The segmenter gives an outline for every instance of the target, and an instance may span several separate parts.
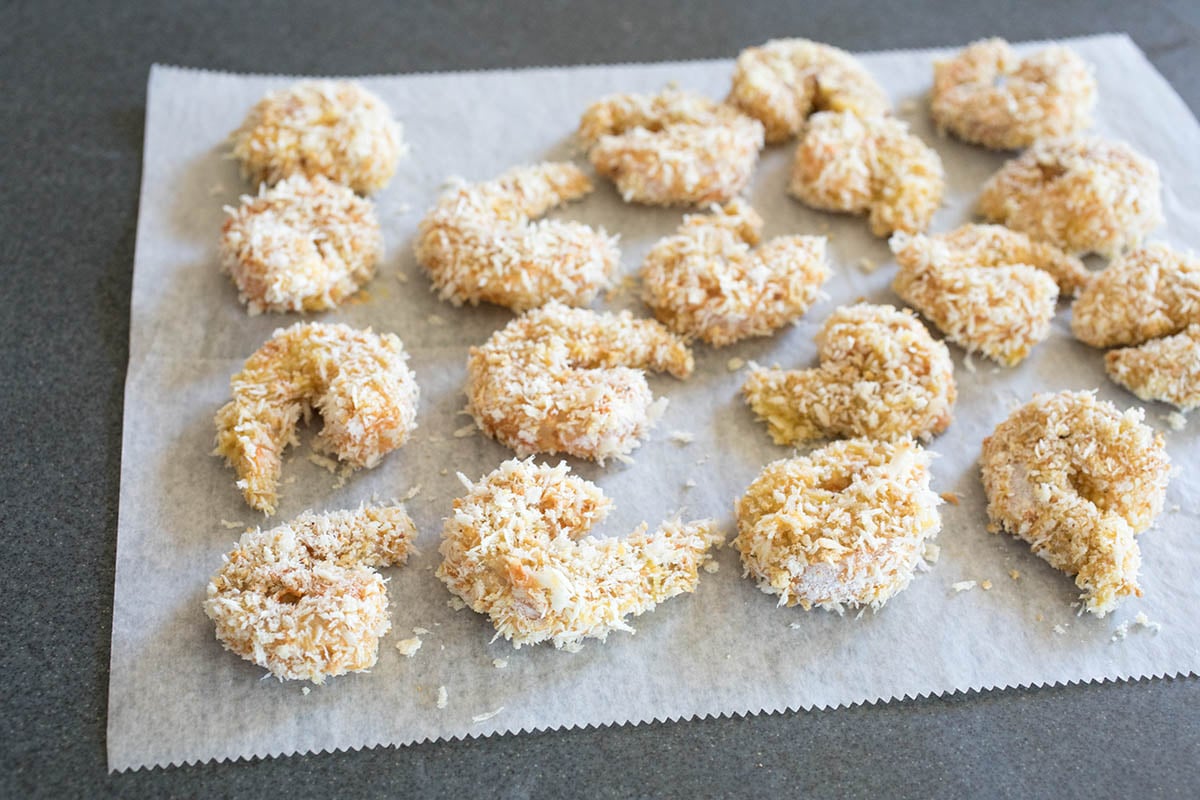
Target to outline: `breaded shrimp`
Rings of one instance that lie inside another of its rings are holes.
[[[932,118],[939,128],[969,142],[1000,150],[1022,149],[1041,139],[1061,137],[1078,133],[1089,127],[1097,92],[1090,66],[1068,47],[1052,46],[1020,59],[1006,40],[994,38],[974,42],[953,58],[935,62],[931,104]]]
[[[740,551],[746,575],[753,576],[764,593],[779,595],[779,605],[823,608],[841,613],[847,607],[870,606],[876,610],[909,584],[917,568],[924,565],[924,548],[941,529],[938,507],[942,500],[930,489],[930,454],[909,438],[891,443],[865,439],[852,439],[832,443],[804,456],[770,463],[735,503],[738,533],[732,544]]]
[[[229,215],[222,228],[220,247],[222,269],[229,273],[250,313],[325,310],[335,307],[373,277],[383,249],[382,235],[372,202],[319,175],[310,178],[298,173],[277,183],[272,189],[262,185],[258,196],[244,196],[238,209],[226,208]]]
[[[1142,593],[1136,581],[1141,557],[1135,536],[1148,528],[1162,509],[1171,466],[1161,436],[1142,423],[1144,412],[1137,408],[1122,412],[1109,403],[1097,400],[1091,391],[1036,395],[1032,401],[1016,410],[983,441],[981,464],[992,531],[1003,529],[1029,543],[1036,555],[1075,578],[1087,610],[1101,617],[1114,609],[1121,598]]]
[[[1129,389],[1142,400],[1155,400],[1173,404],[1183,411],[1189,411],[1200,405],[1200,323],[1194,323],[1180,333],[1147,342],[1138,346],[1109,351],[1105,356],[1105,367],[1110,378]]]
[[[825,237],[805,236],[778,237],[756,249],[763,225],[761,217],[744,200],[736,199],[725,205],[713,208],[710,214],[685,216],[676,234],[659,241],[646,257],[641,269],[644,299],[659,320],[678,333],[696,337],[717,347],[751,336],[765,336],[802,315],[817,298],[821,285],[829,278]]]
[[[1200,260],[1190,253],[1182,253],[1163,243],[1156,242],[1145,245],[1113,260],[1072,305],[1072,331],[1079,340],[1097,348],[1138,344],[1154,338],[1178,332],[1195,323],[1200,323]]]
[[[590,304],[599,290],[607,285],[619,258],[615,238],[581,223],[551,220],[531,221],[556,207],[592,192],[592,183],[580,169],[569,163],[547,163],[512,169],[493,181],[464,186],[446,193],[420,223],[415,248],[416,259],[429,273],[440,297],[456,305],[490,302],[519,312],[555,300],[577,307]]]
[[[269,515],[275,511],[283,450],[297,441],[296,428],[301,417],[307,418],[315,408],[325,423],[314,444],[315,448],[332,454],[351,468],[374,467],[385,454],[401,446],[415,427],[419,391],[400,339],[391,334],[377,334],[340,325],[302,322],[277,332],[246,361],[244,368],[230,379],[234,398],[216,413],[217,447],[214,454],[223,456],[238,474],[237,484],[250,506]]]
[[[1037,240],[1048,242],[1072,254],[1095,252],[1110,258],[1140,243],[1144,236],[1163,223],[1158,166],[1125,144],[1094,137],[1077,137],[1040,140],[1018,157],[1009,161],[985,183],[979,201],[979,212],[988,220],[1002,223]]]
[[[1044,271],[1020,259],[1024,256],[1045,255],[1050,264],[1066,264],[1071,258],[1047,245],[1025,248],[1011,237],[1028,238],[996,226],[966,226],[950,234],[938,236],[895,234],[889,242],[900,265],[892,288],[906,302],[937,326],[948,338],[970,352],[979,352],[1003,365],[1012,366],[1024,359],[1035,345],[1048,336],[1059,290],[1049,270]],[[1082,266],[1076,261],[1081,277],[1066,271],[1072,281],[1087,278]]]
[[[691,92],[668,90],[655,95],[613,95],[590,105],[581,119],[578,136],[598,174],[612,179],[625,201],[655,205],[700,205],[728,202],[748,184],[764,141],[762,124],[732,107]]]
[[[941,202],[946,187],[940,157],[898,120],[883,117],[861,118],[851,113],[821,112],[810,117],[796,151],[789,192],[806,205],[823,210],[868,215],[872,234],[883,237],[897,230],[912,233],[925,231]]]
[[[820,111],[849,112],[864,117],[883,116],[891,112],[890,101],[886,93],[851,53],[831,46],[803,39],[780,39],[741,51],[735,64],[732,87],[728,101],[762,122],[765,127],[767,144],[778,144],[799,134],[810,114]]]
[[[564,453],[602,463],[610,457],[621,458],[635,448],[666,407],[666,399],[654,400],[642,370],[666,371],[680,379],[690,375],[694,366],[692,353],[682,340],[656,321],[635,319],[627,312],[615,314],[568,308],[553,301],[514,320],[479,347],[470,349],[467,367],[467,409],[483,432],[523,456],[535,453]]]
[[[323,176],[363,194],[374,193],[383,188],[394,174],[398,160],[407,152],[401,129],[382,100],[353,81],[303,81],[287,89],[269,93],[252,110],[240,128],[232,134],[233,154],[241,163],[243,174],[255,184],[266,183],[272,185],[291,175]]]
[[[819,367],[790,371],[754,367],[742,391],[755,414],[766,422],[774,443],[797,445],[810,440],[831,437],[864,437],[889,441],[911,436],[925,438],[943,432],[951,421],[956,392],[952,363],[946,345],[933,339],[914,313],[884,305],[861,304],[837,309],[825,322],[817,337]]]
[[[633,631],[625,618],[651,610],[662,601],[696,588],[699,568],[710,559],[709,550],[724,539],[710,519],[695,522],[667,521],[650,534],[645,523],[625,538],[594,538],[587,533],[607,515],[612,502],[592,483],[572,475],[565,462],[553,467],[512,459],[473,484],[459,472],[468,494],[455,500],[444,526],[438,577],[475,612],[489,615],[498,633],[518,647],[550,641],[557,647],[577,651],[586,637],[604,641],[611,630]]]
[[[390,629],[385,581],[372,567],[400,565],[406,562],[417,531],[403,505],[314,514],[308,511],[290,523],[265,531],[246,532],[208,585],[204,610],[216,626],[216,635],[225,648],[262,667],[281,680],[296,679],[321,684],[328,677],[370,669],[376,662],[379,641]]]

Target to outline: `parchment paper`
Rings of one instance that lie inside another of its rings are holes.
[[[433,575],[442,520],[460,489],[455,470],[477,479],[512,454],[479,435],[458,439],[466,351],[512,317],[494,307],[456,309],[436,300],[411,253],[415,226],[449,176],[485,180],[516,164],[576,156],[570,136],[585,105],[610,91],[657,91],[670,81],[720,98],[727,91],[732,62],[716,61],[365,78],[402,120],[412,151],[377,200],[388,248],[379,275],[360,302],[319,317],[396,333],[406,342],[421,389],[420,427],[411,443],[338,487],[335,477],[307,460],[307,442],[285,466],[279,515],[267,521],[244,505],[230,471],[213,455],[213,413],[228,397],[228,378],[276,327],[294,323],[296,315],[249,317],[218,267],[216,241],[225,206],[247,190],[222,142],[265,91],[289,85],[293,78],[218,74],[155,66],[150,75],[126,395],[108,725],[109,767],[114,770],[238,757],[341,749],[507,732],[841,705],[963,690],[1190,673],[1200,666],[1198,507],[1198,422],[1174,432],[1163,421],[1169,408],[1151,403],[1147,421],[1164,431],[1177,472],[1157,527],[1141,536],[1143,596],[1104,620],[1076,616],[1076,587],[1011,537],[988,534],[977,464],[980,442],[1014,405],[1040,390],[1091,389],[1124,407],[1138,401],[1104,377],[1101,354],[1072,340],[1063,303],[1051,337],[1016,369],[1000,369],[977,357],[972,371],[953,347],[960,393],[953,425],[935,442],[934,488],[962,499],[942,508],[941,558],[880,612],[855,617],[782,608],[742,575],[736,552],[727,548],[696,591],[633,621],[637,635],[617,633],[576,653],[496,643],[487,618],[448,607],[449,594]],[[223,650],[201,608],[206,582],[245,525],[278,524],[306,509],[345,509],[371,498],[400,498],[420,486],[408,506],[419,528],[421,553],[402,568],[387,570],[394,628],[372,673],[340,677],[312,690],[264,677],[263,670]],[[732,502],[765,464],[792,452],[774,445],[739,397],[745,373],[726,369],[731,357],[798,368],[814,364],[814,332],[835,306],[861,299],[899,303],[888,287],[895,269],[884,242],[869,235],[864,219],[811,212],[785,195],[791,145],[765,151],[749,195],[767,222],[766,235],[829,232],[835,273],[822,300],[792,329],[723,349],[696,347],[697,371],[690,381],[652,378],[653,390],[671,399],[664,420],[628,465],[571,464],[615,499],[616,509],[599,533],[623,535],[644,519],[653,525],[682,507],[686,517],[714,516],[732,537]],[[1127,38],[1109,35],[1070,43],[1094,66],[1101,87],[1097,131],[1128,140],[1161,165],[1168,223],[1157,235],[1181,247],[1200,243],[1200,133],[1188,109]],[[939,150],[948,174],[949,195],[932,228],[943,232],[967,220],[978,189],[1004,157],[937,136],[926,118],[932,51],[864,55],[914,130]],[[621,234],[621,270],[632,274],[655,239],[674,231],[682,212],[624,205],[602,181],[596,193],[559,213]],[[1115,642],[1114,631],[1140,611],[1163,626],[1158,634],[1139,626]],[[393,649],[415,626],[431,630],[412,659]],[[633,290],[596,305],[645,311]],[[992,588],[955,592],[952,583],[990,580]],[[696,435],[684,447],[669,440],[675,430]],[[858,265],[864,257],[881,266],[869,274]],[[441,685],[449,703],[435,707]]]

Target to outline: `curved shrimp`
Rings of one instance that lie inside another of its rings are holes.
[[[765,336],[802,315],[817,298],[821,285],[829,278],[825,237],[801,236],[778,237],[756,249],[763,225],[761,217],[744,200],[736,199],[706,215],[686,215],[676,234],[659,241],[646,257],[641,269],[644,300],[654,311],[657,318],[677,333],[694,336],[717,347],[751,336]]]
[[[216,635],[225,648],[262,667],[281,680],[296,679],[321,684],[327,677],[368,670],[376,663],[379,641],[390,629],[385,581],[372,567],[399,565],[406,562],[417,530],[402,505],[316,514],[306,512],[290,523],[265,531],[246,532],[208,584],[204,610],[216,627]]]
[[[766,423],[774,443],[795,445],[826,437],[862,437],[891,440],[912,436],[926,438],[944,431],[951,421],[956,394],[952,361],[945,345],[935,340],[912,312],[883,305],[861,304],[837,309],[825,322],[817,337],[819,367],[792,371],[754,367],[742,391],[755,414]]]
[[[1141,594],[1137,579],[1141,556],[1135,536],[1148,528],[1162,509],[1171,466],[1161,436],[1143,423],[1144,413],[1140,408],[1122,412],[1110,403],[1098,401],[1090,391],[1036,395],[1031,402],[1017,409],[983,441],[981,467],[993,532],[1003,529],[1029,543],[1036,555],[1075,578],[1087,610],[1101,617],[1115,608],[1121,597]]]
[[[363,194],[373,193],[383,188],[394,174],[398,161],[407,151],[400,125],[393,120],[389,109],[380,98],[356,83],[347,81],[305,81],[280,91],[269,93],[253,108],[240,128],[232,134],[233,154],[241,163],[242,171],[255,185],[266,183],[272,185],[292,175],[323,176]]]
[[[445,194],[420,223],[415,248],[416,258],[429,274],[441,298],[455,304],[489,302],[521,312],[555,299],[570,305],[587,305],[608,282],[619,259],[615,238],[581,223],[551,220],[530,222],[560,205],[592,192],[592,182],[572,163],[547,163],[512,169],[493,181],[460,187]]]
[[[1083,136],[1040,140],[1019,156],[1008,162],[984,184],[979,200],[979,211],[984,217],[1075,254],[1092,252],[1111,257],[1140,243],[1144,236],[1162,224],[1161,185],[1157,165],[1124,143]]]
[[[701,204],[728,202],[748,184],[763,144],[763,125],[736,109],[691,92],[670,90],[654,95],[625,94],[609,96],[588,107],[581,120],[577,134],[598,174],[612,179],[625,201],[656,205]]]
[[[353,468],[374,467],[385,454],[401,446],[415,427],[419,390],[400,339],[391,334],[377,334],[340,325],[300,323],[278,331],[247,360],[242,370],[230,379],[234,397],[216,414],[217,444],[215,455],[223,456],[238,474],[238,486],[250,506],[267,514],[274,514],[284,448],[295,443],[297,422],[315,409],[325,423],[314,444]]]
[[[931,106],[932,117],[937,126],[965,141],[1000,150],[1013,150],[1027,147],[1040,139],[1061,137],[1078,133],[1089,127],[1097,93],[1096,82],[1088,64],[1069,48],[1060,46],[1048,47],[1021,59],[1004,39],[995,38],[974,42],[951,59],[935,62]]]
[[[881,117],[861,118],[851,113],[820,112],[809,118],[796,151],[789,188],[791,194],[806,205],[822,210],[867,215],[872,233],[877,236],[886,236],[896,231],[915,233],[926,230],[940,205],[945,189],[944,173],[940,157],[900,121]]]
[[[513,459],[474,483],[459,473],[468,493],[454,501],[453,512],[446,520],[440,552],[444,556],[436,575],[475,612],[489,615],[497,631],[517,648],[550,640],[556,647],[577,650],[585,638],[605,639],[611,630],[632,631],[625,618],[651,610],[660,602],[696,588],[699,568],[709,560],[709,550],[723,540],[711,520],[683,523],[677,520],[664,523],[650,534],[645,524],[625,538],[594,538],[587,533],[607,515],[612,503],[594,484],[572,475],[565,462],[553,467]]]
[[[767,144],[777,144],[800,134],[809,115],[821,111],[848,112],[865,117],[887,115],[891,110],[891,103],[886,93],[856,58],[846,51],[824,44],[802,39],[781,39],[743,50],[736,60],[729,102],[764,124]]]
[[[229,273],[250,313],[325,310],[335,307],[373,277],[383,249],[382,233],[372,202],[319,175],[310,178],[298,173],[268,189],[263,185],[257,197],[245,196],[237,209],[227,209],[230,215],[222,227],[220,246],[222,268]]]
[[[951,340],[971,352],[979,352],[1008,367],[1023,360],[1036,344],[1048,337],[1060,288],[1052,276],[1057,273],[1067,285],[1076,286],[1090,277],[1079,261],[1046,244],[1033,243],[1025,236],[998,226],[967,225],[949,234],[935,236],[894,234],[889,243],[900,265],[892,286],[899,296],[933,323]]]
[[[892,443],[863,439],[836,441],[803,457],[780,460],[768,465],[735,503],[738,533],[732,544],[740,551],[746,574],[753,576],[764,593],[779,595],[779,605],[810,607],[816,606],[841,613],[847,607],[870,606],[877,609],[909,584],[917,568],[923,565],[925,546],[940,532],[939,497],[929,488],[931,455],[909,438]]]
[[[1200,259],[1189,253],[1182,253],[1162,243],[1150,243],[1115,259],[1073,303],[1071,329],[1079,340],[1094,347],[1134,345],[1162,336],[1176,333],[1200,321]]]
[[[641,369],[665,370],[679,379],[690,375],[694,366],[692,353],[682,340],[656,321],[634,319],[627,311],[617,315],[567,307],[553,301],[510,322],[481,346],[470,349],[467,368],[467,409],[482,431],[523,456],[535,453],[565,453],[603,463],[609,457],[621,458],[635,447],[665,409],[666,399],[655,401]]]
[[[1186,412],[1200,406],[1200,323],[1194,323],[1180,333],[1153,340],[1140,345],[1111,351],[1105,354],[1105,368],[1110,378],[1129,389],[1140,399],[1167,402]]]

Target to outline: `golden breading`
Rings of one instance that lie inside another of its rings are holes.
[[[267,531],[257,530],[245,533],[208,585],[204,610],[216,627],[216,636],[227,649],[264,668],[279,679],[308,680],[320,685],[328,677],[370,669],[376,662],[379,641],[390,629],[385,581],[372,567],[405,564],[417,531],[402,505],[314,514],[308,511],[292,522]]]
[[[892,287],[902,299],[926,317],[951,340],[970,352],[979,352],[1006,366],[1014,365],[1026,357],[1033,347],[1049,335],[1059,290],[1051,274],[1022,261],[1006,261],[1007,251],[987,246],[993,232],[985,229],[1007,230],[996,226],[967,226],[947,235],[934,236],[895,234],[889,242],[900,266]],[[1009,236],[997,233],[996,238],[1004,245]]]
[[[1182,253],[1158,242],[1145,245],[1113,260],[1072,305],[1072,331],[1079,340],[1095,347],[1134,345],[1162,336],[1179,332],[1191,324],[1200,323],[1200,260],[1190,253]]]
[[[1163,223],[1158,166],[1125,144],[1091,136],[1041,140],[1006,164],[985,183],[979,201],[979,212],[990,221],[998,222],[1075,254],[1093,252],[1112,257],[1138,244],[1144,236]]]
[[[789,192],[806,205],[823,210],[868,215],[872,234],[885,237],[896,231],[915,233],[926,230],[941,203],[945,188],[943,168],[938,154],[908,130],[904,122],[884,117],[861,118],[851,113],[820,112],[810,117],[795,154]]]
[[[438,577],[475,612],[489,615],[497,631],[517,648],[550,640],[556,647],[577,650],[585,638],[605,639],[611,630],[633,631],[625,618],[651,610],[660,602],[696,588],[699,568],[709,560],[709,550],[723,540],[711,519],[683,524],[678,520],[665,522],[652,534],[644,524],[624,538],[594,538],[587,533],[606,516],[612,503],[594,484],[571,474],[565,462],[553,467],[513,459],[475,483],[458,473],[468,492],[455,500],[444,526]]]
[[[947,131],[961,139],[993,149],[1012,150],[1024,148],[1041,139],[1061,137],[1078,133],[1089,127],[1097,93],[1096,84],[1089,65],[1068,47],[1051,46],[1021,59],[1004,39],[995,38],[974,42],[953,58],[935,62],[931,106],[933,120],[941,130]]]
[[[778,144],[799,134],[810,114],[821,111],[848,112],[864,117],[882,116],[891,112],[888,95],[856,58],[846,51],[824,44],[802,39],[780,39],[741,51],[735,64],[732,86],[728,101],[765,125],[767,143]]]
[[[779,605],[823,608],[841,613],[847,607],[870,606],[876,609],[909,584],[917,568],[924,565],[924,547],[940,532],[939,496],[930,489],[930,455],[909,438],[891,443],[865,439],[852,439],[832,443],[804,456],[770,463],[735,503],[738,534],[732,544],[740,551],[746,574],[754,577],[763,592],[779,595]]]
[[[951,421],[956,392],[952,362],[946,345],[935,340],[912,312],[885,305],[861,304],[837,309],[825,322],[817,337],[819,367],[805,370],[753,369],[742,391],[755,414],[766,422],[774,443],[797,445],[813,439],[837,437],[862,437],[891,440],[912,436],[926,438],[944,431]]]
[[[1111,351],[1105,354],[1105,367],[1110,378],[1128,388],[1142,400],[1155,400],[1171,403],[1185,412],[1200,406],[1200,323],[1196,323],[1177,334],[1150,341],[1140,345]]]
[[[350,468],[374,467],[385,454],[401,446],[415,427],[419,391],[402,344],[396,336],[353,329],[347,326],[317,323],[300,323],[278,331],[245,362],[244,368],[230,379],[233,397],[216,415],[217,447],[214,454],[223,456],[238,474],[237,485],[250,506],[267,514],[274,514],[284,448],[297,443],[296,428],[300,418],[308,419],[315,409],[325,424],[313,443],[316,449],[333,454]]]
[[[1136,408],[1122,413],[1110,403],[1098,401],[1090,391],[1036,395],[1032,401],[1016,410],[983,441],[981,464],[992,531],[1003,529],[1029,543],[1036,555],[1075,578],[1087,610],[1101,617],[1114,609],[1122,597],[1142,594],[1136,580],[1141,557],[1135,536],[1148,528],[1162,509],[1171,466],[1161,436],[1143,423],[1144,411]]]
[[[470,348],[467,367],[467,409],[483,432],[523,456],[538,453],[563,453],[604,463],[610,456],[620,459],[636,447],[665,409],[666,399],[654,400],[642,370],[666,371],[680,379],[690,375],[694,366],[693,355],[682,339],[656,321],[635,319],[627,312],[616,314],[569,308],[553,301],[518,318],[494,334],[483,346]]]
[[[363,194],[373,193],[383,188],[394,174],[398,160],[408,151],[399,126],[382,100],[356,83],[345,81],[305,81],[284,90],[269,93],[252,110],[240,128],[232,134],[233,154],[241,163],[243,174],[256,184],[265,183],[272,185],[292,175],[323,176]]]
[[[578,135],[596,171],[614,182],[625,201],[656,205],[700,205],[728,202],[748,184],[764,141],[762,124],[732,107],[691,92],[669,90],[653,95],[613,95],[590,105],[581,119]]]
[[[658,242],[646,257],[641,269],[644,299],[659,320],[678,333],[696,337],[718,347],[752,336],[765,336],[802,315],[817,298],[821,285],[829,278],[825,237],[805,236],[778,237],[756,249],[763,226],[762,218],[744,200],[736,199],[703,215],[687,215],[676,233]]]
[[[298,173],[269,188],[262,184],[258,196],[244,196],[238,209],[229,208],[220,239],[221,265],[237,286],[240,300],[248,305],[249,313],[328,310],[338,305],[373,277],[384,246],[373,204],[346,187],[318,175],[311,178]]]
[[[553,220],[531,221],[556,207],[592,192],[592,183],[580,169],[571,163],[545,163],[512,169],[493,181],[459,187],[444,194],[420,224],[415,247],[416,260],[428,271],[441,298],[455,304],[488,302],[522,311],[555,300],[578,306],[590,304],[600,289],[607,285],[619,259],[615,237],[580,223]]]

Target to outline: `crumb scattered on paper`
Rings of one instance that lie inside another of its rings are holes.
[[[456,596],[452,596],[447,602],[448,606],[455,611],[459,611],[466,608],[466,603],[460,598]]]
[[[466,438],[474,435],[477,429],[475,423],[470,423],[472,424],[465,425],[457,429],[453,433],[454,438]]]
[[[1167,414],[1163,415],[1163,419],[1172,430],[1179,431],[1183,430],[1186,425],[1187,420],[1185,415],[1178,411],[1174,411]]]
[[[439,326],[445,324],[445,320],[437,314],[432,314],[427,317],[427,323],[434,326]]]
[[[413,627],[412,632],[416,635],[420,636],[429,634],[432,632],[430,630],[423,627]]]
[[[696,487],[697,484],[695,480],[691,479],[687,479],[683,485],[685,490],[689,490]]]
[[[506,707],[502,706],[492,711],[486,712],[473,716],[472,719],[474,723],[481,723],[490,719],[501,713]]]
[[[687,431],[678,430],[672,432],[669,437],[670,440],[675,443],[681,445],[687,445],[693,442],[695,438],[694,434]]]
[[[963,359],[963,365],[968,372],[974,373],[978,372],[972,358],[970,352],[965,352]]]
[[[395,274],[396,279],[401,283],[407,283],[409,280],[409,276],[403,271],[398,270]]]
[[[421,493],[422,489],[421,483],[410,488],[401,498],[401,502],[406,502],[413,499]]]
[[[960,504],[960,498],[957,493],[950,491],[941,493],[940,497],[949,504],[956,506]]]
[[[333,459],[315,452],[309,452],[306,457],[309,462],[330,472],[336,474],[339,466],[338,462]]]
[[[719,572],[719,564],[717,561],[710,559],[703,564],[704,571],[711,574]]]
[[[494,668],[499,669],[505,669],[508,665],[508,658],[495,658],[492,662]]]
[[[936,564],[940,557],[940,546],[933,542],[926,541],[924,545],[923,556],[924,560],[930,564]]]
[[[871,259],[865,256],[859,259],[858,264],[859,268],[864,272],[869,274],[875,271],[878,265]]]
[[[978,583],[974,580],[964,580],[952,584],[951,587],[956,593],[959,593],[973,589]]]
[[[985,579],[979,584],[981,589],[986,591],[991,589],[993,585],[990,580]]]
[[[448,693],[446,687],[443,685],[438,687],[436,702],[436,707],[439,709],[443,709],[447,707],[448,703]]]
[[[307,696],[309,695],[311,691],[310,687],[306,686],[301,688],[301,692],[303,696]]]
[[[788,627],[793,630],[800,630],[803,626],[798,622],[791,622]]]
[[[227,529],[247,528],[247,526],[243,523],[239,521],[232,521],[224,519],[220,519],[220,524]]]
[[[1066,632],[1066,626],[1062,624],[1054,624],[1053,629],[1054,633],[1060,635],[1064,635]]]
[[[403,655],[410,658],[414,656],[420,649],[422,645],[422,640],[418,637],[412,637],[398,641],[395,646],[398,651]]]
[[[1018,570],[1014,569],[1009,571],[1009,575],[1012,580],[1018,580],[1021,574]]]
[[[735,372],[745,366],[746,363],[744,359],[737,357],[731,357],[726,363],[727,370],[731,372]]]

